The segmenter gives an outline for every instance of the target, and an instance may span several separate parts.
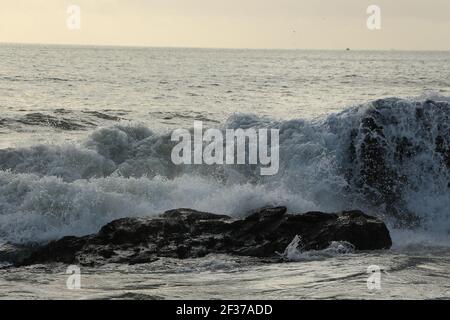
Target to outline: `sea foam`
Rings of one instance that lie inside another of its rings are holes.
[[[426,233],[447,235],[450,225],[450,173],[445,158],[450,152],[450,105],[447,98],[438,97],[433,100],[427,97],[413,100],[395,99],[383,99],[347,109],[343,112],[312,120],[299,119],[284,121],[244,114],[234,114],[219,128],[223,130],[241,128],[274,128],[280,131],[280,166],[278,174],[273,176],[260,176],[258,165],[173,165],[170,155],[175,142],[170,141],[170,133],[159,134],[142,125],[120,123],[114,126],[97,129],[83,142],[77,145],[38,145],[30,147],[0,150],[0,236],[3,241],[19,242],[46,241],[66,235],[80,235],[95,232],[105,223],[120,217],[155,215],[165,210],[182,207],[234,215],[244,215],[251,210],[266,205],[286,205],[290,212],[304,212],[310,210],[335,211],[347,209],[360,209],[385,219],[394,226],[394,218],[387,209],[393,206],[398,210],[412,213],[420,219],[420,228]],[[373,180],[366,171],[371,165],[364,147],[370,137],[383,151],[383,170],[392,173],[392,180]]]

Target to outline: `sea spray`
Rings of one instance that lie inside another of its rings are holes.
[[[9,241],[43,241],[71,234],[78,235],[94,232],[103,224],[115,218],[130,216],[144,216],[179,207],[185,207],[234,215],[242,215],[251,210],[265,205],[286,205],[291,212],[304,212],[309,210],[336,211],[347,209],[360,209],[389,221],[398,218],[391,214],[393,209],[409,212],[420,218],[420,228],[431,234],[440,233],[446,237],[450,224],[448,207],[450,207],[449,169],[446,163],[450,143],[449,124],[450,104],[443,100],[420,100],[382,99],[314,120],[299,119],[283,121],[236,113],[219,130],[242,128],[267,128],[279,130],[280,165],[278,174],[273,176],[260,176],[260,165],[195,165],[177,166],[171,162],[171,152],[175,144],[170,138],[170,133],[158,134],[141,125],[128,125],[120,124],[96,130],[82,144],[43,145],[21,148],[0,150],[0,237]],[[375,156],[382,156],[383,167],[372,167],[367,146],[367,138],[377,143],[369,145],[382,151]],[[371,169],[372,173],[389,172],[395,179],[377,181],[378,174],[370,176]]]

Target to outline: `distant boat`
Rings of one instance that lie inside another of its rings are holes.
[[[350,51],[350,48],[346,48],[346,51]]]

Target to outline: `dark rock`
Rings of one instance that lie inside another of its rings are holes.
[[[83,265],[95,265],[109,263],[127,263],[132,264],[153,262],[159,257],[188,258],[202,257],[210,253],[222,253],[260,257],[275,257],[277,252],[282,252],[297,234],[301,237],[305,250],[328,248],[331,241],[347,241],[353,244],[357,250],[388,249],[391,245],[391,239],[388,230],[383,222],[360,211],[348,211],[332,214],[317,212],[310,212],[303,214],[286,214],[286,207],[276,207],[274,208],[263,208],[242,219],[234,219],[225,215],[219,215],[187,209],[170,210],[155,218],[126,218],[113,221],[102,227],[98,234],[81,237],[66,237],[43,246],[20,264],[32,264],[52,262],[75,263]]]
[[[345,176],[354,192],[356,188],[375,208],[385,207],[387,216],[392,217],[399,227],[416,227],[420,225],[421,221],[415,214],[407,209],[406,200],[409,190],[417,190],[421,188],[419,176],[423,175],[425,179],[429,179],[432,174],[448,175],[450,171],[450,105],[446,102],[441,102],[429,100],[422,102],[413,103],[395,98],[375,100],[367,109],[363,110],[359,123],[349,132],[350,144],[348,148],[348,164],[345,170]],[[424,163],[427,157],[434,159],[435,163]],[[412,166],[417,166],[416,172],[411,176]]]

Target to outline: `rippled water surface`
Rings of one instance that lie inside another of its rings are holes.
[[[381,252],[354,254],[307,261],[276,264],[264,264],[256,260],[216,255],[211,255],[201,259],[182,261],[164,259],[151,265],[129,266],[110,265],[99,268],[81,268],[81,290],[68,290],[66,284],[67,278],[65,266],[60,265],[48,266],[38,266],[0,271],[0,298],[33,299],[208,299],[450,299],[450,257],[447,251],[437,254],[417,253]],[[368,289],[367,280],[372,274],[367,273],[367,268],[372,265],[380,266],[380,287]]]

